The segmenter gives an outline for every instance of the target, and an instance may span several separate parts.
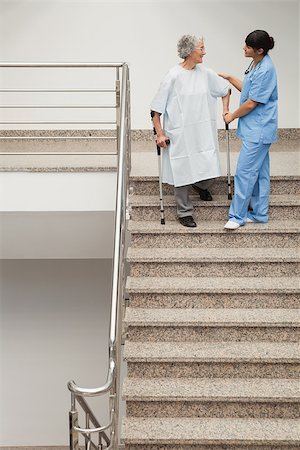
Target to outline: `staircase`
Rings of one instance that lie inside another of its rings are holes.
[[[130,266],[130,275],[127,280],[129,299],[125,320],[127,335],[124,354],[129,369],[123,389],[123,397],[126,401],[126,417],[123,422],[122,435],[126,450],[240,450],[292,450],[300,448],[299,423],[299,358],[298,345],[299,315],[296,308],[299,304],[299,276],[300,204],[299,199],[300,177],[273,177],[271,183],[270,224],[248,224],[233,232],[223,230],[228,210],[226,178],[219,178],[212,190],[214,202],[203,202],[194,194],[193,201],[198,228],[192,229],[185,228],[177,222],[172,186],[164,186],[166,218],[166,226],[160,225],[159,215],[158,182],[156,177],[132,177],[131,214],[130,229],[132,242],[127,255]]]

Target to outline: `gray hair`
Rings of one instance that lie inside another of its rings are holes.
[[[177,45],[177,49],[179,57],[184,59],[191,54],[194,50],[196,46],[199,41],[203,40],[203,38],[199,38],[193,35],[183,35],[179,40]]]

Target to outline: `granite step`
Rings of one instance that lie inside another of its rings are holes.
[[[193,278],[171,277],[127,277],[127,281],[126,288],[129,295],[129,302],[131,307],[155,308],[292,308],[294,309],[300,307],[300,287],[299,278],[286,278],[242,277],[230,278],[229,273],[227,278]]]
[[[126,408],[127,416],[144,417],[245,417],[278,418],[300,418],[300,393],[298,380],[280,379],[273,380],[256,378],[251,379],[181,378],[162,379],[127,378],[123,386],[123,398],[126,402]]]
[[[228,212],[230,203],[226,195],[215,195],[213,201],[209,202],[201,201],[198,196],[190,196],[194,206],[194,218],[197,220],[206,220],[210,221],[227,220]],[[270,201],[269,216],[270,220],[300,220],[300,199],[298,195],[292,194],[288,195],[274,195],[270,196]],[[131,220],[145,220],[150,221],[159,220],[160,215],[159,210],[159,198],[155,196],[130,195],[131,215]],[[176,207],[175,208],[174,196],[164,196],[165,217],[166,221],[171,220],[177,220]]]
[[[194,343],[184,342],[177,343],[175,347],[171,342],[137,342],[127,341],[125,344],[125,352],[124,356],[127,361],[132,362],[138,361],[145,362],[155,361],[166,362],[206,362],[217,363],[222,362],[265,363],[300,363],[300,357],[299,346],[295,343],[283,343],[261,342],[248,343],[236,342]]]
[[[242,294],[259,294],[264,293],[275,294],[279,293],[300,294],[300,285],[299,278],[295,277],[283,277],[279,279],[270,277],[214,277],[197,278],[175,277],[132,277],[128,276],[126,286],[129,294],[137,292],[142,293],[175,293],[186,294],[225,293],[230,295],[235,293]]]
[[[285,276],[295,277],[300,275],[300,254],[297,248],[231,248],[230,250],[227,248],[128,248],[127,259],[130,263],[130,276],[153,277],[158,276],[165,277],[169,276],[176,277],[222,277],[229,272],[233,274],[237,277],[250,276],[284,277]]]
[[[130,185],[132,193],[136,195],[159,195],[159,186],[158,177],[150,176],[130,176]],[[300,194],[300,176],[271,176],[271,194]],[[223,176],[215,180],[212,186],[209,190],[213,195],[218,194],[227,194],[228,192],[227,177]],[[174,191],[174,187],[167,184],[163,184],[163,191],[164,195],[173,195]],[[195,190],[191,187],[189,192],[195,194]],[[234,188],[234,180],[232,177],[232,188]]]
[[[275,419],[201,418],[142,418],[131,417],[123,419],[122,427],[122,435],[126,450],[156,450],[160,449],[175,450],[221,450],[228,449],[269,450],[295,450],[300,448],[300,441],[299,422],[295,419]]]
[[[124,322],[127,329],[127,338],[132,341],[173,342],[208,342],[237,341],[244,342],[248,341],[273,342],[299,342],[300,314],[298,310],[278,309],[212,309],[164,309],[134,308],[128,307],[126,313]]]
[[[172,378],[252,378],[296,378],[299,374],[299,364],[300,360],[299,347],[297,343],[286,342],[282,343],[266,342],[176,342],[175,346],[173,342],[139,342],[126,340],[124,356],[127,363],[129,377],[161,378],[165,377]]]
[[[222,247],[265,248],[263,247],[296,248],[300,246],[300,221],[293,220],[285,221],[272,220],[265,224],[249,224],[240,228],[233,233],[228,233],[224,228],[224,221],[198,221],[196,228],[189,228],[182,226],[177,220],[167,221],[165,225],[160,225],[160,219],[157,215],[157,220],[151,221],[136,221],[130,220],[128,229],[131,235],[131,247],[180,248],[185,248],[202,247],[207,248]]]

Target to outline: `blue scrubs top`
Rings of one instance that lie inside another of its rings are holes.
[[[240,118],[238,122],[237,135],[242,140],[255,143],[261,142],[264,144],[270,144],[277,141],[278,116],[277,101],[278,101],[277,78],[275,68],[269,55],[266,55],[262,60],[244,79],[241,94],[240,105],[244,103],[247,99],[251,99],[259,104],[248,114]]]

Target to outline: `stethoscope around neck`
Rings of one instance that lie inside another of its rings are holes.
[[[254,61],[255,60],[252,60],[249,65],[247,69],[245,71],[245,75],[246,75],[253,69]]]
[[[245,76],[246,75],[250,72],[255,69],[259,69],[258,68],[260,65],[262,61],[261,59],[254,67],[254,60],[252,60],[249,65],[245,72]]]

